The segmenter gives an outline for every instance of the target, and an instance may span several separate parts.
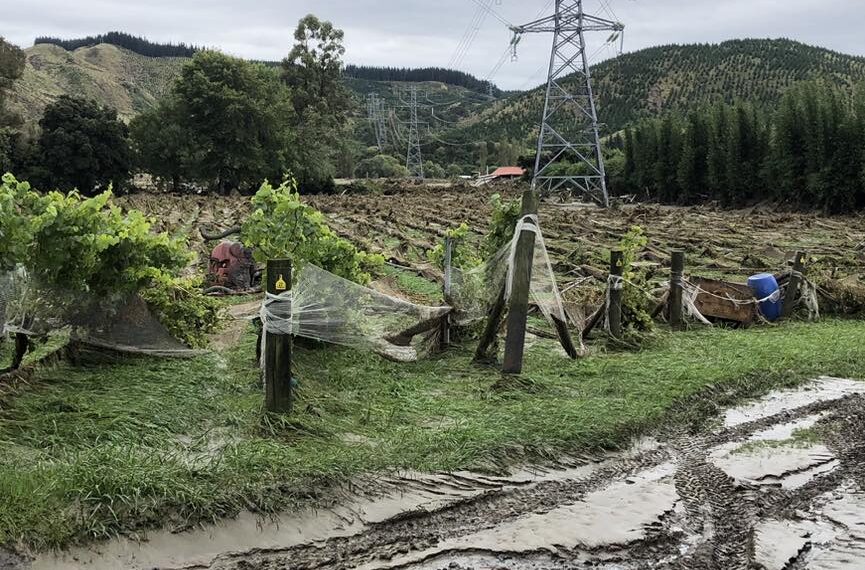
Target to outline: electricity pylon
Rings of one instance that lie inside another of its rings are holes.
[[[383,152],[387,144],[387,132],[386,115],[384,107],[384,101],[378,97],[376,93],[370,93],[367,98],[367,109],[370,123],[375,134],[376,142],[379,152]]]
[[[409,100],[405,101],[401,96],[401,104],[409,109],[409,113],[407,145],[408,145],[407,152],[406,165],[410,176],[419,179],[424,179],[423,159],[421,150],[419,120],[418,117],[418,99],[417,86],[412,86],[409,91]]]
[[[387,112],[384,105],[384,101],[376,96],[376,129],[380,152],[383,152],[388,143]]]
[[[608,41],[613,41],[625,29],[622,24],[583,13],[583,0],[556,0],[555,14],[521,26],[512,27],[514,56],[521,36],[527,33],[552,33],[554,37],[550,62],[544,108],[538,140],[533,186],[540,193],[551,192],[561,188],[577,189],[600,201],[605,207],[609,206],[604,164],[601,148],[598,122],[584,33],[599,31],[609,31],[613,33]],[[564,162],[571,163],[570,174],[557,173],[553,166]]]

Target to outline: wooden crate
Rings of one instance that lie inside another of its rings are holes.
[[[695,300],[695,304],[700,313],[709,318],[718,318],[741,323],[745,325],[750,325],[757,319],[758,311],[756,304],[739,304],[722,298],[728,298],[740,301],[754,301],[751,289],[745,284],[733,283],[717,280],[693,277],[689,281],[707,293],[700,293]]]

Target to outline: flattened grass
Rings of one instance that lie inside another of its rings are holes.
[[[725,403],[824,374],[865,378],[865,323],[846,320],[741,331],[707,330],[659,336],[640,352],[597,354],[577,362],[566,360],[552,341],[539,341],[529,347],[524,377],[504,380],[494,369],[473,366],[469,349],[456,349],[442,357],[413,364],[390,363],[372,355],[331,347],[298,349],[295,374],[301,381],[295,413],[285,418],[269,418],[262,413],[262,392],[254,359],[254,336],[246,334],[237,349],[188,361],[143,359],[89,368],[62,367],[39,372],[29,388],[0,402],[0,542],[45,549],[165,524],[174,528],[231,515],[249,507],[267,512],[299,506],[334,483],[356,475],[396,468],[431,470],[493,467],[514,459],[593,448],[616,448],[635,436],[671,422],[688,425],[700,422]]]

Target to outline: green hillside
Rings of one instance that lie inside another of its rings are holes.
[[[117,110],[120,117],[126,120],[151,107],[170,89],[182,66],[189,59],[169,57],[150,58],[111,44],[101,44],[68,51],[54,44],[41,43],[25,50],[27,61],[24,76],[15,84],[10,96],[10,106],[29,122],[38,121],[46,105],[63,94],[72,94],[94,99]],[[370,93],[378,93],[392,110],[399,107],[398,90],[415,84],[421,91],[420,103],[426,106],[424,119],[435,129],[473,116],[489,104],[487,96],[463,87],[439,82],[407,83],[376,81],[346,77],[346,85],[357,97],[359,118],[365,118],[365,96]],[[430,108],[438,104],[439,114],[434,117]]]
[[[821,79],[846,88],[865,80],[865,58],[850,56],[787,40],[737,40],[720,44],[676,45],[649,48],[600,63],[593,71],[600,118],[609,134],[643,117],[656,116],[667,111],[687,111],[718,100],[744,100],[773,105],[790,86],[805,80]],[[346,77],[345,81],[358,103],[354,122],[357,144],[369,147],[376,140],[366,118],[366,95],[375,93],[384,99],[388,110],[390,152],[398,156],[405,154],[403,120],[407,120],[407,111],[399,106],[398,92],[414,84],[421,90],[420,101],[424,154],[442,164],[485,162],[478,152],[493,155],[502,151],[497,144],[479,152],[477,142],[508,142],[504,160],[514,161],[514,148],[527,152],[532,148],[542,104],[542,88],[493,101],[474,90],[439,82],[407,83]],[[102,44],[69,52],[57,46],[42,44],[26,49],[27,63],[25,73],[10,95],[12,106],[31,123],[37,121],[47,103],[63,94],[84,95],[114,108],[127,120],[151,106],[168,91],[186,58],[149,58],[113,45]]]
[[[788,88],[801,81],[819,79],[847,88],[865,80],[865,58],[847,55],[787,40],[738,40],[715,44],[673,45],[645,49],[603,62],[592,68],[600,119],[609,134],[641,118],[660,115],[668,111],[687,111],[717,101],[747,100],[759,105],[776,103]],[[529,143],[535,135],[543,101],[543,89],[539,88],[498,104],[449,133],[449,139],[465,141],[474,140],[494,141],[507,139]]]
[[[60,96],[66,94],[84,96],[116,109],[121,117],[127,120],[146,109],[152,107],[161,96],[167,92],[185,60],[181,58],[149,58],[109,44],[87,47],[71,52],[54,45],[40,44],[25,50],[27,61],[23,77],[16,83],[10,94],[11,108],[23,115],[28,122],[38,121],[46,105]]]

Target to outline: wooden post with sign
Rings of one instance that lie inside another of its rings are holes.
[[[292,336],[268,333],[264,348],[265,368],[266,411],[276,413],[287,413],[291,411],[292,403]],[[267,285],[268,301],[275,295],[281,295],[291,290],[292,274],[292,265],[290,260],[267,260]],[[277,310],[277,312],[291,312]]]
[[[673,330],[680,330],[684,328],[683,307],[683,287],[685,256],[684,250],[673,250],[672,257],[670,281],[669,308],[670,323]]]
[[[799,298],[800,288],[803,279],[804,263],[805,253],[797,250],[794,260],[791,275],[787,286],[782,309],[782,319],[789,318],[792,314]]]
[[[610,265],[609,295],[608,318],[610,333],[614,338],[619,339],[623,336],[622,321],[623,276],[624,270],[624,254],[622,250],[611,250]]]
[[[525,343],[528,307],[536,233],[529,229],[521,232],[519,236],[515,236],[517,240],[515,256],[513,262],[511,292],[508,308],[507,329],[503,367],[503,372],[507,374],[518,374],[522,372]],[[538,195],[531,189],[524,192],[522,198],[521,219],[531,215],[536,215],[538,211]]]

